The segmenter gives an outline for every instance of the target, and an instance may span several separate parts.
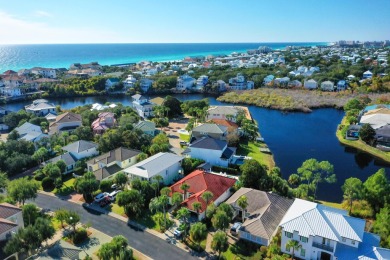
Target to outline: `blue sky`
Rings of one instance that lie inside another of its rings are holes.
[[[190,43],[201,42],[324,42],[342,40],[381,40],[390,39],[390,0],[275,0],[140,0],[114,0],[110,1],[80,0],[55,1],[49,0],[20,0],[6,1],[0,0],[0,44],[61,43],[157,43],[186,42]]]

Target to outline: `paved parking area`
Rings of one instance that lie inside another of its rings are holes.
[[[167,135],[169,139],[169,142],[172,148],[171,150],[175,153],[180,155],[183,150],[180,145],[180,141],[179,134],[178,130],[183,129],[185,129],[188,123],[188,118],[187,118],[179,120],[174,120],[176,121],[171,120],[168,127],[164,128],[163,129],[163,130]]]

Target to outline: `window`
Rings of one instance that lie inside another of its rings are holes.
[[[300,241],[306,243],[308,242],[308,238],[303,236],[300,236]]]
[[[301,256],[305,257],[303,256],[305,256],[305,251],[307,251],[303,248],[301,248],[300,255]]]
[[[344,237],[342,237],[342,242],[346,242],[346,238]]]
[[[355,240],[352,240],[351,243],[353,245],[355,245]]]
[[[293,236],[293,234],[289,232],[285,231],[285,236],[289,238],[292,238]]]

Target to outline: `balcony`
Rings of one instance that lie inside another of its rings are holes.
[[[326,251],[333,253],[334,249],[334,247],[329,245],[322,244],[314,242],[313,242],[312,246]]]

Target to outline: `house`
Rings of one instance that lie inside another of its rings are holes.
[[[96,110],[98,111],[107,109],[111,108],[115,108],[117,105],[113,103],[107,106],[108,105],[103,105],[99,103],[96,103],[92,104],[92,106],[91,111]]]
[[[358,140],[359,138],[359,133],[361,126],[362,125],[350,125],[350,127],[349,125],[346,133],[346,137],[344,137],[348,140]]]
[[[369,124],[371,125],[373,129],[377,129],[386,125],[390,124],[390,109],[385,107],[386,108],[379,108],[371,110],[365,113],[360,119],[359,124],[361,125],[365,124]]]
[[[106,89],[106,90],[110,88],[114,87],[120,83],[119,79],[115,78],[108,78],[106,81],[105,85]]]
[[[204,75],[201,75],[196,81],[196,89],[199,90],[203,90],[203,89],[206,85],[208,82],[208,76]]]
[[[229,132],[229,128],[236,130],[238,129],[238,125],[235,123],[228,120],[220,119],[212,119],[211,122],[218,125],[226,126],[228,129]]]
[[[262,191],[249,188],[241,188],[231,196],[226,202],[226,203],[231,205],[234,210],[234,215],[240,217],[242,216],[242,208],[237,203],[238,199],[244,195],[247,199],[248,205],[245,211],[245,219],[238,233],[240,238],[262,245],[268,246],[277,232],[282,219],[292,204],[294,200],[283,197],[279,195]]]
[[[228,127],[221,125],[206,123],[201,125],[200,125],[192,129],[192,137],[198,139],[202,137],[207,136],[211,137],[215,139],[226,140],[226,137],[228,133],[228,130],[227,132]]]
[[[80,140],[63,147],[61,149],[67,152],[63,154],[53,158],[45,162],[44,164],[52,163],[56,163],[58,161],[62,160],[66,163],[66,168],[63,174],[67,174],[75,170],[76,166],[76,162],[82,159],[98,155],[99,153],[97,149],[98,145],[95,143],[87,141],[81,140]]]
[[[88,171],[93,172],[96,177],[96,179],[100,181],[107,178],[111,178],[117,173],[128,167],[134,165],[137,161],[137,157],[141,152],[137,150],[128,149],[121,147],[114,150],[112,150],[104,154],[87,161],[87,165]]]
[[[348,76],[347,77],[348,80],[352,80],[356,77],[354,75],[350,75]]]
[[[215,82],[214,81],[213,85],[215,89],[219,92],[223,92],[226,91],[226,84],[223,80],[219,80]]]
[[[198,219],[200,220],[205,217],[205,211],[207,207],[206,201],[202,198],[202,194],[207,191],[211,192],[214,195],[209,203],[213,203],[217,206],[228,198],[231,194],[231,189],[234,185],[236,181],[235,179],[219,175],[206,172],[202,170],[195,170],[195,171],[186,176],[182,179],[174,184],[170,188],[172,194],[176,192],[183,194],[183,201],[181,205],[187,208],[192,212],[197,213],[193,207],[193,203],[197,202],[201,203],[201,207],[198,212],[199,212]],[[189,186],[189,188],[186,193],[180,188],[184,182]]]
[[[45,116],[50,113],[55,115],[56,113],[56,108],[54,104],[48,102],[47,100],[43,99],[37,99],[39,100],[34,100],[32,104],[30,105],[25,106],[26,113],[27,112],[32,113],[36,115],[37,116]]]
[[[209,121],[215,119],[219,119],[228,120],[234,122],[236,122],[236,117],[237,117],[239,113],[244,113],[245,117],[250,120],[252,120],[251,116],[247,107],[237,106],[210,106],[208,110],[207,111],[206,121]]]
[[[144,96],[137,94],[132,96],[132,101],[133,107],[142,118],[152,117],[154,115],[153,108],[155,105],[155,104],[151,102]]]
[[[325,81],[321,83],[321,90],[328,91],[334,91],[334,83],[330,81]]]
[[[67,112],[57,116],[55,121],[49,125],[49,134],[53,134],[63,132],[65,131],[70,132],[82,125],[82,122],[81,115],[69,112]]]
[[[302,83],[298,80],[293,80],[288,83],[288,87],[294,88],[298,88],[302,87]]]
[[[183,153],[192,158],[201,159],[210,164],[224,167],[228,167],[229,164],[232,163],[236,150],[235,148],[227,146],[227,142],[223,140],[220,140],[205,136],[191,143],[187,149]]]
[[[91,125],[92,130],[94,134],[102,134],[107,130],[116,126],[117,124],[117,122],[113,113],[109,112],[98,113],[98,117],[96,120],[95,119]]]
[[[40,126],[35,125],[28,122],[25,123],[19,127],[15,128],[14,130],[18,132],[19,136],[19,140],[23,139],[24,140],[34,142],[34,143],[40,140],[41,138],[46,137],[47,137],[47,134],[44,134],[42,131]]]
[[[160,175],[163,179],[163,183],[166,185],[173,183],[173,181],[179,178],[179,174],[182,170],[181,163],[184,158],[175,154],[166,152],[166,153],[160,152],[132,166],[125,169],[124,171],[128,176],[130,180],[137,178],[143,180],[152,181],[154,176]]]
[[[263,84],[267,86],[271,85],[275,77],[274,75],[269,75],[265,77],[263,81]]]
[[[155,136],[156,131],[156,127],[154,122],[150,121],[139,121],[134,127],[134,128],[139,129],[144,133],[153,136]]]
[[[282,77],[284,78],[277,78],[274,80],[274,84],[279,87],[287,87],[290,81],[290,78],[286,77]]]
[[[304,88],[309,89],[316,89],[318,87],[318,83],[313,79],[309,79],[311,80],[305,80],[304,83]]]
[[[125,88],[131,88],[135,87],[135,82],[136,84],[137,80],[133,75],[128,75],[128,77],[123,81],[122,82]]]
[[[246,89],[245,78],[241,73],[239,73],[235,76],[237,77],[231,78],[229,80],[229,85],[230,89],[235,90],[242,90]]]
[[[23,215],[22,214],[22,209],[19,208],[11,204],[7,203],[0,203],[0,241],[4,241],[9,239],[12,235],[16,233],[19,229],[24,227]]]
[[[196,81],[196,80],[187,74],[180,76],[177,79],[176,89],[180,91],[184,91],[187,90],[192,89]]]
[[[325,206],[312,202],[299,199],[295,199],[293,203],[283,218],[280,224],[281,230],[281,252],[291,254],[292,248],[287,247],[288,241],[295,240],[299,242],[300,247],[295,250],[295,255],[301,259],[327,259],[331,260],[342,259],[385,259],[380,257],[372,258],[367,258],[367,255],[371,255],[373,251],[378,250],[380,237],[371,233],[365,232],[366,221],[365,220],[348,216],[347,211]]]
[[[52,245],[47,249],[39,253],[35,256],[34,255],[34,259],[44,260],[61,259],[81,259],[80,254],[83,250],[65,241],[60,239]]]
[[[154,81],[155,80],[152,80],[148,78],[142,78],[140,81],[140,85],[139,83],[142,92],[145,93],[147,93],[152,86],[152,85]]]
[[[376,148],[377,148],[384,151],[390,151],[390,125],[385,125],[375,130],[376,135],[375,136],[376,144]]]
[[[33,67],[35,68],[30,69],[30,72],[33,74],[38,75],[44,78],[50,78],[55,79],[57,77],[56,74],[56,70],[51,68]]]
[[[372,72],[368,70],[369,71],[364,72],[363,75],[363,79],[371,79],[373,77],[373,73]]]
[[[346,81],[344,80],[340,80],[339,82],[338,80],[337,87],[337,91],[341,91],[346,90],[348,85]]]

